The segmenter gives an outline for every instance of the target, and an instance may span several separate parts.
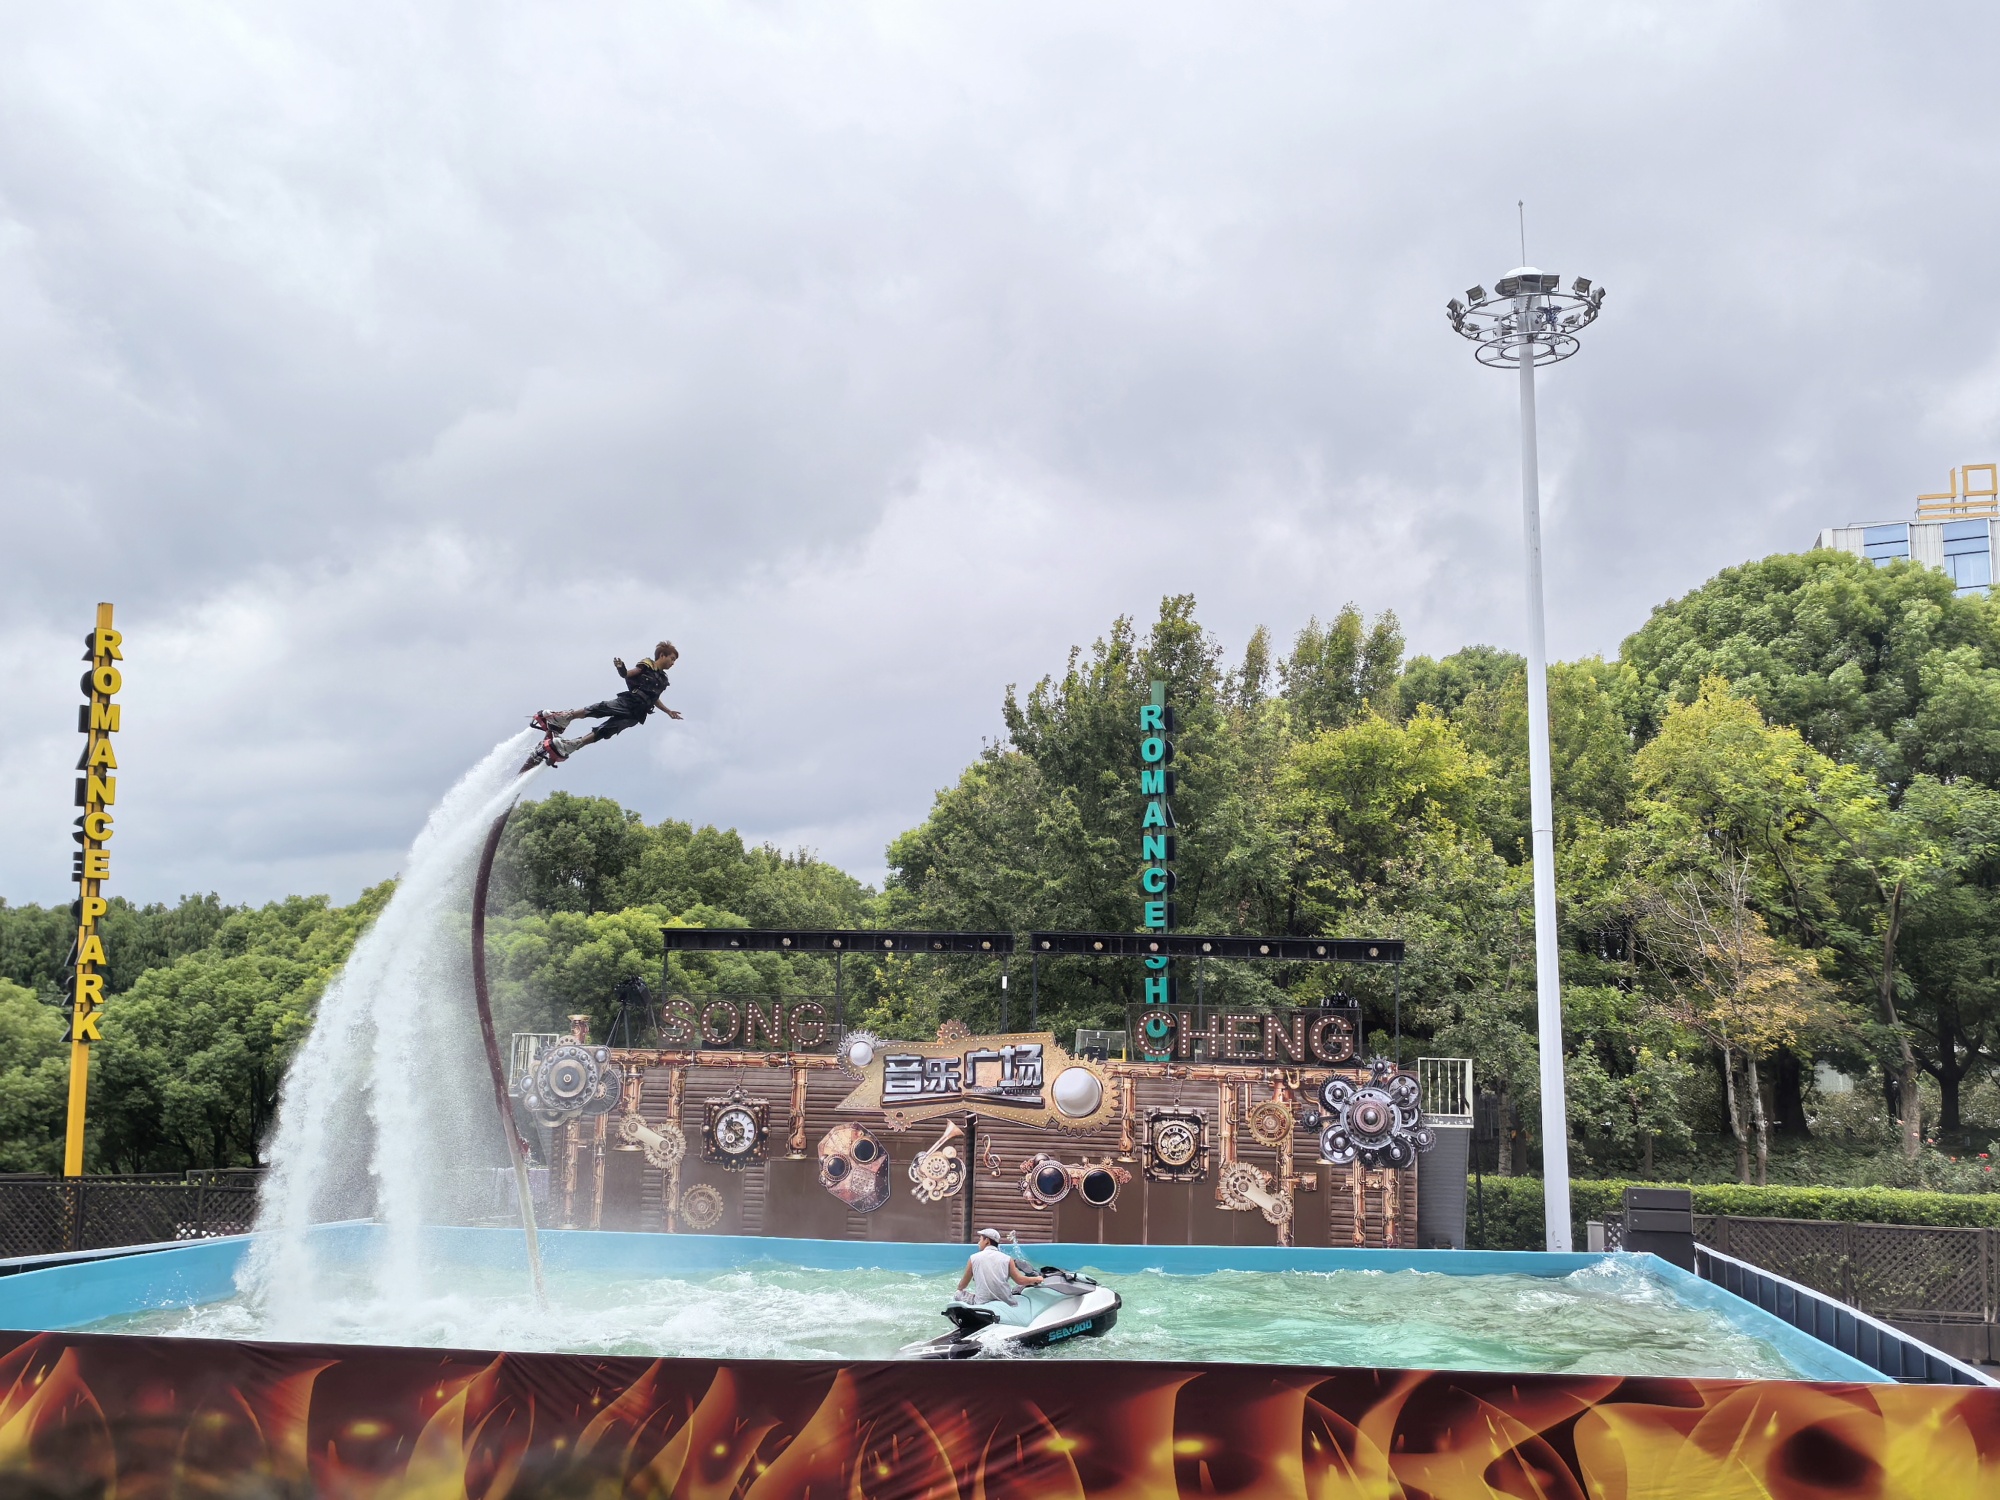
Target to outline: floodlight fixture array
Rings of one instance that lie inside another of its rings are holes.
[[[1524,265],[1500,279],[1492,293],[1477,285],[1447,303],[1447,317],[1454,331],[1476,344],[1475,357],[1491,367],[1516,368],[1525,357],[1536,366],[1562,361],[1578,351],[1577,333],[1597,318],[1607,292],[1584,277],[1575,277],[1568,292],[1561,289],[1561,276]]]

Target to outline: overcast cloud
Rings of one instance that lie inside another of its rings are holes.
[[[1542,377],[1551,647],[1564,656],[1612,651],[1653,605],[1746,558],[1807,545],[1822,524],[1901,517],[1956,464],[2000,459],[2000,342],[1989,270],[2000,228],[2000,119],[1978,65],[2000,42],[2000,11],[1973,5],[748,4],[8,5],[0,26],[0,683],[15,731],[0,747],[0,895],[66,900],[77,659],[95,600],[114,599],[129,643],[113,890],[139,899],[355,892],[391,872],[434,799],[529,711],[606,695],[613,652],[634,660],[665,632],[685,653],[669,699],[686,713],[579,756],[554,783],[826,855],[865,878],[999,725],[1003,688],[1060,668],[1066,648],[1186,590],[1232,654],[1259,621],[1287,638],[1311,613],[1394,608],[1418,651],[1521,641],[1515,391],[1447,330],[1444,299],[1515,265],[1515,199],[1528,200],[1530,259],[1611,289],[1582,357]]]

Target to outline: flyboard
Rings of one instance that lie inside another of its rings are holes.
[[[941,1310],[953,1329],[936,1337],[907,1344],[898,1352],[905,1358],[952,1360],[1044,1348],[1075,1337],[1100,1337],[1114,1326],[1123,1301],[1119,1294],[1086,1275],[1055,1266],[1040,1266],[1041,1285],[1020,1288],[1016,1305],[956,1302]],[[1007,1248],[1014,1259],[1032,1271],[1036,1269],[1014,1239]]]

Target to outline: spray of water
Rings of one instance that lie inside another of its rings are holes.
[[[333,1267],[322,1263],[309,1229],[314,1223],[373,1217],[384,1225],[365,1266],[340,1265],[341,1302],[352,1313],[356,1299],[387,1309],[421,1307],[431,1295],[422,1248],[424,1227],[458,1218],[481,1175],[468,1169],[504,1164],[504,1141],[473,1011],[469,959],[469,908],[474,869],[486,830],[539,773],[515,774],[535,733],[528,730],[501,743],[449,791],[414,842],[396,892],[319,1002],[315,1024],[285,1077],[251,1254],[240,1276],[242,1294],[258,1306],[276,1338],[326,1336]]]

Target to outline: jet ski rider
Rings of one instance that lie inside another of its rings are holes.
[[[1014,1284],[1024,1287],[1039,1286],[1043,1280],[1041,1276],[1025,1272],[1020,1262],[1001,1247],[1003,1236],[999,1229],[987,1228],[978,1232],[979,1247],[969,1259],[957,1287],[960,1300],[991,1308],[1003,1323],[1024,1325],[1032,1320],[1033,1309],[1020,1300]],[[969,1285],[974,1295],[965,1296]]]

